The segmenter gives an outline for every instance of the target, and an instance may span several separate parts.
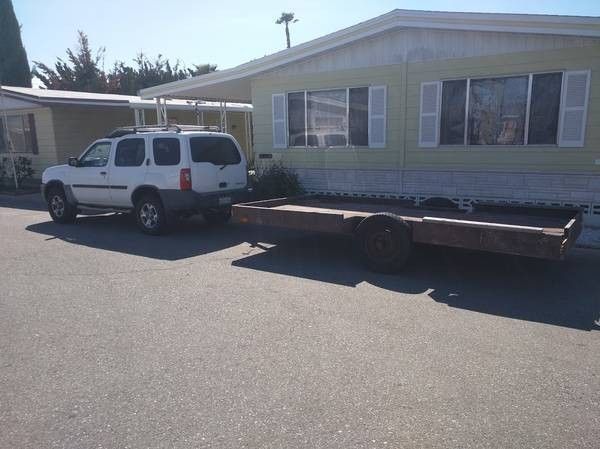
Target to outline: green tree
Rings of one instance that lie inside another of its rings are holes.
[[[46,88],[53,89],[134,95],[141,89],[215,71],[217,66],[209,64],[194,65],[189,69],[178,61],[174,64],[159,54],[157,58],[151,59],[142,52],[133,60],[134,64],[130,65],[118,60],[107,74],[103,69],[105,48],[101,47],[94,53],[90,46],[88,38],[84,32],[78,31],[78,45],[76,50],[66,49],[67,61],[58,58],[53,68],[36,60],[33,74],[38,77]]]
[[[0,84],[4,84],[12,86],[31,87],[31,74],[25,49],[22,44],[20,27],[16,18],[11,0],[0,0]]]
[[[83,31],[78,31],[78,45],[76,50],[67,49],[67,62],[58,57],[53,69],[42,62],[34,61],[33,74],[38,77],[46,88],[52,89],[93,92],[105,93],[109,91],[108,81],[106,75],[102,69],[104,60],[105,48],[101,46],[94,55],[90,47],[87,35]]]
[[[134,60],[134,67],[127,65],[123,62],[116,62],[108,76],[109,88],[111,92],[130,95],[136,95],[139,90],[145,88],[211,72],[216,70],[216,65],[207,64],[195,65],[191,68],[185,68],[178,60],[173,66],[168,59],[159,54],[153,61],[141,52]]]
[[[274,23],[279,24],[285,24],[285,30],[286,36],[287,48],[290,48],[290,42],[289,23],[295,23],[299,20],[294,18],[294,13],[290,13],[282,12],[280,18]]]

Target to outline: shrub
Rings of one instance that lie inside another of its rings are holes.
[[[15,160],[15,164],[14,168],[19,186],[22,186],[23,181],[27,180],[32,178],[35,172],[31,166],[33,162],[28,157],[18,156]],[[14,183],[13,166],[9,157],[3,157],[0,163],[0,186],[7,187],[14,187]]]
[[[253,196],[258,200],[299,195],[305,192],[298,178],[297,174],[287,169],[280,165],[273,165],[262,170],[259,174],[250,175],[251,183],[253,190]]]

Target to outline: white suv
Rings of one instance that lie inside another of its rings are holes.
[[[41,189],[52,219],[59,223],[72,223],[78,214],[86,210],[101,211],[134,212],[138,224],[142,231],[154,235],[166,232],[171,217],[187,217],[201,212],[210,223],[221,223],[229,220],[231,204],[243,199],[247,191],[247,164],[245,156],[238,143],[231,135],[219,132],[217,128],[180,125],[164,127],[133,127],[119,128],[103,139],[99,139],[87,148],[79,158],[69,158],[68,165],[50,167],[43,172]]]

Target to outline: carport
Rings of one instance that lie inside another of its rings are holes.
[[[154,99],[159,124],[168,124],[167,100],[183,100],[193,105],[200,110],[205,102],[219,102],[220,128],[228,133],[227,113],[232,104],[251,103],[251,89],[249,73],[240,70],[244,65],[238,67],[165,84],[141,90],[139,94],[144,104]],[[246,113],[244,127],[246,135],[246,141],[250,143],[250,155],[253,154],[252,147],[252,117],[251,113]],[[197,113],[199,120],[198,124],[203,125],[202,113]]]

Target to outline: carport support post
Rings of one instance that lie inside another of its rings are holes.
[[[139,109],[135,108],[134,111],[135,125],[138,126],[145,126],[145,110],[143,109]]]
[[[10,158],[12,167],[13,175],[15,186],[15,190],[17,190],[19,186],[16,172],[16,168],[14,159],[13,150],[14,150],[12,141],[9,133],[7,119],[7,114],[5,106],[4,97],[4,92],[0,84],[0,90],[1,106],[3,113],[3,131],[5,136],[5,140]],[[1,72],[0,74],[0,80],[1,78]]]
[[[159,125],[168,125],[166,98],[157,97],[156,99],[156,103],[157,123]]]
[[[226,133],[228,132],[227,115],[227,103],[222,101],[220,103],[220,122],[221,132],[225,132]]]

